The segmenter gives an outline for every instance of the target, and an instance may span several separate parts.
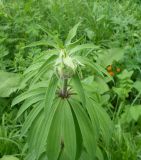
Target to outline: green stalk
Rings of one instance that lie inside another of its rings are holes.
[[[66,78],[64,78],[63,84],[62,95],[63,97],[67,97],[67,90],[68,84],[67,86],[68,82],[68,79]]]

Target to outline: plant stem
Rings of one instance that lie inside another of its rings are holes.
[[[68,79],[66,79],[68,78],[64,79],[62,92],[62,94],[65,98],[67,95],[67,89],[68,85],[67,87]]]

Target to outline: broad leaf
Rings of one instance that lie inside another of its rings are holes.
[[[113,48],[106,51],[102,51],[104,52],[100,54],[99,53],[97,61],[99,62],[99,65],[100,63],[103,67],[107,67],[107,66],[112,64],[114,60],[115,61],[119,61],[122,57],[123,59],[124,53],[124,49],[120,48]]]
[[[0,97],[9,97],[11,93],[15,92],[18,88],[19,89],[21,79],[21,75],[13,73],[6,72],[2,71],[0,71]]]
[[[0,158],[0,160],[20,160],[18,158],[11,155],[12,156],[8,155],[6,156],[2,156],[4,157]]]

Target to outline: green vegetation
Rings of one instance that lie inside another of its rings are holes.
[[[138,0],[94,0],[96,1],[88,0],[28,0],[12,1],[0,0],[0,118],[0,159],[3,160],[103,160],[141,160],[141,60],[141,2]]]

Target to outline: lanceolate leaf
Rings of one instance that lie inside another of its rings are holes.
[[[45,102],[45,116],[47,111],[47,109],[48,111],[51,107],[53,103],[54,98],[55,98],[57,86],[58,84],[58,79],[56,75],[53,75],[51,78],[50,83],[49,81],[49,85],[46,91]]]
[[[86,101],[85,96],[84,90],[80,80],[78,76],[78,74],[75,74],[72,79],[72,83],[73,83],[74,90],[76,90],[83,105],[85,106]]]
[[[44,104],[44,109],[45,113],[44,111],[45,121],[44,119],[45,123],[42,126],[41,130],[41,134],[37,139],[37,143],[36,141],[37,147],[36,146],[37,154],[38,159],[43,150],[45,146],[46,142],[46,141],[48,134],[52,119],[54,118],[52,117],[50,117],[51,114],[50,111],[51,112],[52,107],[51,109],[51,107],[53,103],[55,96],[57,86],[58,82],[58,80],[56,76],[57,75],[53,75],[51,78],[50,83],[49,81],[49,85],[46,91],[46,94]],[[53,116],[55,111],[54,111],[52,116]],[[43,133],[45,132],[46,134],[44,135]],[[50,113],[50,114],[50,115],[48,114]],[[43,138],[44,136],[44,140]]]
[[[20,108],[19,112],[18,110],[17,119],[20,115],[21,117],[21,114],[24,114],[22,113],[35,103],[38,103],[36,102],[40,101],[44,99],[44,95],[42,94],[40,95],[38,95],[26,100],[22,105]]]
[[[70,50],[69,54],[73,54],[81,50],[88,49],[97,49],[99,47],[94,45],[95,44],[81,44],[83,45],[78,45],[72,49]]]
[[[37,148],[36,143],[36,141],[39,135],[42,134],[41,131],[41,126],[43,125],[44,121],[44,117],[42,113],[40,112],[36,117],[36,118],[32,124],[29,130],[28,135],[28,152],[27,157],[30,157],[26,159],[28,160],[32,160],[30,159],[31,157],[28,155],[32,155],[32,159],[33,160],[37,159],[37,155],[36,146]],[[43,149],[42,152],[44,152]]]
[[[106,145],[108,146],[111,139],[113,129],[113,125],[112,122],[109,117],[105,110],[98,104],[94,101],[88,97],[87,98],[87,103],[86,108],[91,119],[94,129],[96,129],[97,134],[103,135],[102,136],[102,137]]]
[[[62,102],[59,98],[58,100],[56,100],[52,106],[53,107],[48,108],[48,110],[42,115],[44,115],[44,119],[41,126],[40,127],[40,131],[38,135],[36,136],[34,140],[36,145],[35,146],[36,155],[37,159],[38,159],[45,149],[45,146],[47,142],[47,139],[51,124],[54,117],[54,115],[58,107],[58,106],[62,106],[63,103]]]
[[[13,106],[23,101],[28,98],[39,95],[40,94],[45,93],[45,88],[38,88],[33,90],[27,91],[23,93],[18,96],[13,100],[12,105]]]
[[[28,74],[28,73],[33,71],[36,70],[40,69],[41,70],[40,68],[44,66],[46,65],[44,64],[48,64],[53,61],[56,57],[56,52],[52,53],[47,53],[49,54],[45,53],[47,55],[45,56],[44,54],[44,59],[39,58],[37,62],[34,62],[29,68],[28,67],[24,73],[24,75]]]
[[[46,62],[42,64],[43,65],[39,68],[38,72],[31,82],[32,84],[36,84],[34,83],[37,82],[50,68],[50,66],[51,68],[54,63],[55,58],[56,60],[56,55],[52,55],[51,57],[50,55],[50,59],[49,57],[47,61],[46,59]]]
[[[22,127],[21,134],[21,136],[24,136],[28,130],[31,126],[33,122],[36,118],[37,116],[43,108],[43,103],[39,104],[40,103],[37,103],[27,117]]]
[[[78,23],[70,30],[66,40],[65,43],[67,45],[69,45],[74,37],[75,37],[78,27],[80,24],[80,22]]]
[[[80,128],[82,136],[84,147],[86,150],[88,154],[89,159],[94,159],[96,155],[96,143],[95,134],[91,124],[90,120],[85,111],[83,107],[78,103],[75,100],[71,99],[69,101],[75,114],[76,118],[78,122],[78,124]]]
[[[61,100],[62,101],[61,105],[59,105],[56,111],[53,119],[52,122],[49,133],[47,140],[47,149],[46,147],[48,159],[53,160],[57,160],[59,156],[59,154],[63,148],[63,145],[64,141],[63,143],[62,131],[63,125],[64,115],[63,110],[64,102],[65,101]]]
[[[73,42],[66,46],[67,50],[71,50],[72,49],[78,45],[80,44],[80,43],[83,39],[83,37],[81,37],[81,38],[77,40],[74,42]]]
[[[63,108],[64,117],[63,122],[63,128],[62,133],[63,139],[62,139],[64,142],[64,148],[63,152],[64,154],[67,158],[67,160],[75,160],[76,152],[76,139],[75,126],[72,113],[69,103],[65,100]]]
[[[57,48],[55,44],[54,43],[50,41],[49,43],[49,41],[45,41],[41,40],[42,41],[33,42],[33,43],[26,46],[21,49],[23,49],[31,47],[42,46],[52,46],[56,48]]]
[[[61,105],[59,105],[54,116],[50,130],[50,132],[47,141],[47,152],[48,158],[52,160],[56,160],[59,156],[60,157],[59,160],[66,160],[64,159],[71,160],[75,160],[76,152],[76,140],[75,127],[71,109],[67,100],[60,100],[62,101]]]

